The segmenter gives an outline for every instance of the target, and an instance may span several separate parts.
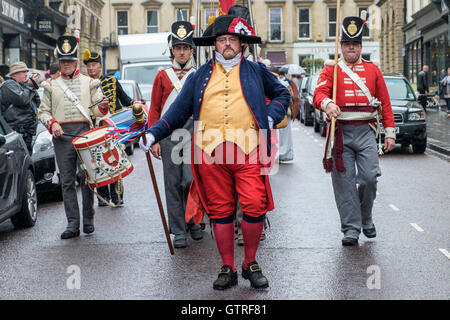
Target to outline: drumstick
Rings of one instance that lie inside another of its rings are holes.
[[[63,133],[64,136],[73,137],[83,138],[88,139],[88,137],[84,136],[77,135],[73,135],[65,133]]]

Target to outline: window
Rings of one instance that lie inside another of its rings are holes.
[[[361,13],[364,9],[367,13],[366,18],[366,24],[364,27],[363,34],[362,32],[363,37],[370,37],[370,36],[369,13],[368,7],[358,7],[358,16],[361,17]]]
[[[336,17],[337,15],[336,8],[329,7],[328,10],[328,37],[333,38],[331,37],[336,37]]]
[[[120,35],[124,35],[128,34],[128,11],[117,11],[117,26],[118,30],[117,34]]]
[[[211,11],[215,17],[218,17],[218,9],[212,9],[208,8],[210,9],[205,9],[205,15],[204,13],[205,23],[205,30],[208,26],[208,21],[210,14],[211,16]]]
[[[180,8],[176,9],[176,21],[189,21],[188,13],[188,9],[178,9]]]
[[[310,37],[310,9],[308,8],[298,8],[298,23],[299,27],[298,29],[299,33],[298,38],[303,39],[309,39]]]
[[[158,32],[158,14],[157,10],[148,10],[147,13],[147,33],[154,33]]]
[[[269,39],[271,41],[282,41],[282,9],[280,8],[269,8]]]

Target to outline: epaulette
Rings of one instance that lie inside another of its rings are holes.
[[[330,59],[327,59],[324,63],[325,66],[334,66],[335,64],[334,60]]]

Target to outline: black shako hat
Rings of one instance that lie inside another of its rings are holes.
[[[194,29],[191,23],[187,21],[178,21],[174,23],[173,23],[171,27],[171,33],[168,38],[169,46],[171,48],[176,45],[179,44],[184,44],[188,45],[192,48],[194,45],[193,41],[192,41]]]
[[[226,34],[232,35],[239,36],[242,42],[248,44],[252,44],[261,43],[261,38],[256,35],[254,29],[248,24],[246,20],[240,17],[229,15],[223,15],[216,18],[214,23],[207,28],[201,37],[194,37],[193,39],[194,43],[198,46],[210,46],[214,45],[215,40],[218,36]]]
[[[357,42],[362,43],[362,36],[364,28],[367,27],[365,24],[366,21],[358,17],[354,16],[349,16],[351,17],[345,17],[342,23],[341,38],[340,42]]]
[[[88,49],[87,48],[84,52],[82,59],[83,63],[86,64],[90,62],[97,62],[101,64],[102,64],[102,58],[100,54],[101,53],[93,52],[92,52]]]
[[[57,39],[56,53],[59,60],[78,60],[78,42],[76,37],[72,36],[62,36]]]

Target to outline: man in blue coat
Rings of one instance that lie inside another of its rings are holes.
[[[274,125],[282,121],[288,107],[290,99],[290,93],[263,64],[251,62],[245,59],[242,54],[246,44],[261,43],[260,39],[244,19],[226,14],[217,18],[213,25],[209,27],[202,37],[194,38],[194,43],[198,46],[215,46],[213,58],[188,77],[181,91],[164,116],[149,129],[147,135],[147,145],[139,143],[146,152],[152,144],[170,135],[172,131],[183,126],[192,115],[195,123],[192,144],[191,163],[194,178],[190,192],[190,198],[196,198],[211,220],[216,242],[222,261],[222,266],[217,279],[213,284],[214,289],[221,290],[237,285],[237,273],[234,263],[234,215],[236,211],[236,195],[238,195],[243,214],[242,229],[245,255],[242,267],[242,276],[250,281],[251,287],[259,289],[268,287],[268,282],[256,260],[256,254],[264,224],[265,214],[274,208],[267,170],[268,166],[267,160],[270,153],[270,131]],[[186,222],[193,218],[196,225],[201,221],[203,210],[192,211],[187,208],[186,213]],[[266,106],[266,96],[271,102]]]

